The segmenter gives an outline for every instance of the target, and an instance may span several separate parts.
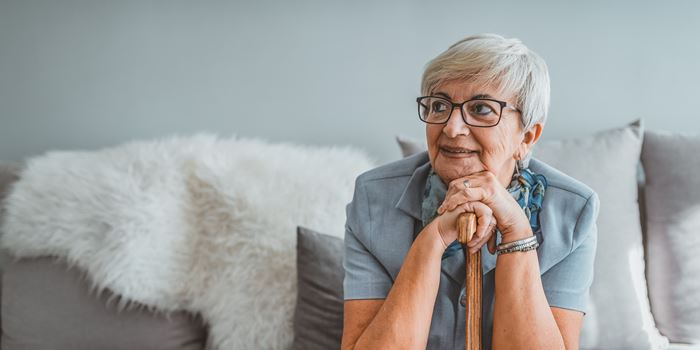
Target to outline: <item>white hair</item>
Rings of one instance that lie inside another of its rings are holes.
[[[521,120],[524,130],[528,130],[536,123],[546,124],[550,100],[550,81],[547,65],[542,58],[516,38],[507,39],[497,34],[484,33],[469,36],[457,42],[427,63],[422,79],[421,88],[422,95],[430,95],[436,87],[448,81],[457,80],[465,80],[481,85],[494,84],[500,93],[513,94],[516,100],[515,107],[521,110]],[[519,166],[528,167],[531,156],[531,150],[520,162]]]

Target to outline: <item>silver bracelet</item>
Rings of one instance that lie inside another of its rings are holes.
[[[525,247],[515,247],[503,250],[497,251],[497,255],[498,255],[515,252],[517,251],[524,252],[535,249],[539,246],[538,242],[537,244]]]
[[[516,245],[511,247],[498,249],[497,250],[516,249],[522,248],[524,247],[528,247],[539,243],[536,241],[529,241],[529,242]]]
[[[504,249],[497,249],[496,253],[497,255],[519,251],[525,252],[531,250],[535,249],[539,247],[539,242],[535,241],[531,242]]]
[[[536,241],[536,237],[537,236],[533,235],[522,239],[506,243],[502,243],[497,246],[497,249],[505,249],[513,247],[517,245],[520,245],[528,243],[532,241]]]

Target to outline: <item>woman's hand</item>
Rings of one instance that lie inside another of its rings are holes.
[[[499,229],[503,236],[503,241],[508,241],[505,237],[512,232],[519,232],[530,227],[529,221],[517,202],[492,172],[486,170],[456,179],[449,183],[445,199],[438,209],[439,218],[448,215],[442,218],[438,227],[444,239],[450,242],[457,238],[457,217],[463,212],[474,212],[477,216],[477,229],[476,234],[472,241],[476,240],[474,247],[470,252],[478,250],[488,240],[489,252],[495,253],[495,244],[496,240],[495,233],[495,226]],[[464,181],[469,180],[469,188],[465,188]],[[487,227],[494,224],[494,228]],[[467,244],[472,247],[471,241]]]
[[[476,214],[477,224],[476,232],[472,238],[467,244],[469,248],[469,253],[472,254],[481,249],[484,243],[488,240],[488,246],[490,254],[495,254],[495,235],[496,221],[492,214],[492,210],[487,206],[480,202],[475,201],[463,203],[450,210],[442,212],[434,221],[445,248],[452,242],[458,238],[458,226],[457,221],[461,213],[471,212]]]

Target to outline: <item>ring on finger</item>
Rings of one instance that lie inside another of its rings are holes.
[[[463,181],[463,183],[465,187],[465,189],[470,188],[470,183],[468,179],[467,179]]]

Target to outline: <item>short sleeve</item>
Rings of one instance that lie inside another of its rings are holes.
[[[355,183],[355,188],[352,201],[346,205],[346,218],[344,242],[344,252],[343,265],[345,274],[343,282],[344,300],[355,299],[381,299],[386,298],[393,284],[391,277],[384,267],[367,248],[370,222],[367,198],[359,179]]]
[[[545,294],[550,306],[558,307],[580,311],[585,315],[588,311],[588,298],[594,275],[594,265],[597,243],[597,220],[599,209],[599,202],[598,195],[594,192],[588,200],[577,221],[574,231],[574,249],[561,261],[545,272],[541,277]]]

